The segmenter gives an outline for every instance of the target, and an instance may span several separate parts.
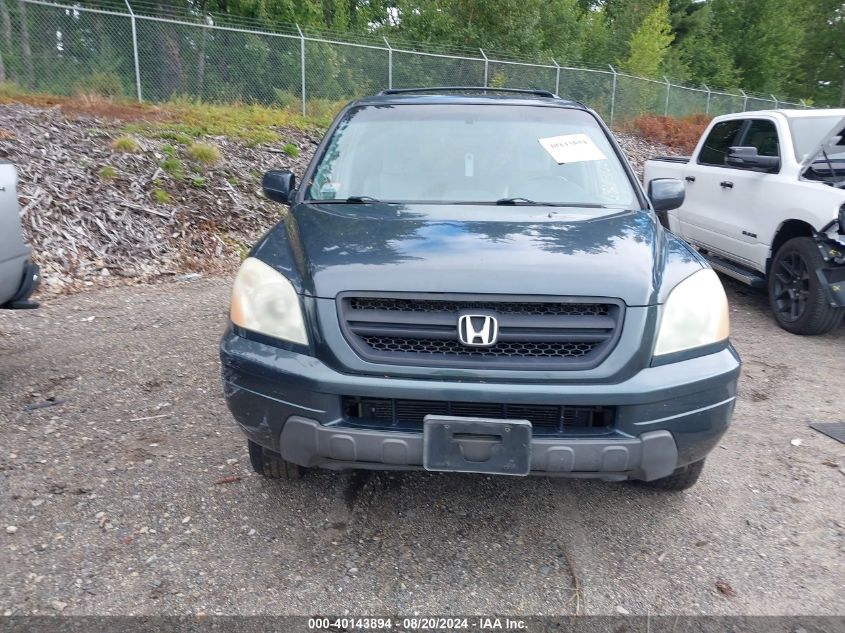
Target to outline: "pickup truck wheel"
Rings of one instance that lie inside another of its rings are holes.
[[[248,439],[248,446],[251,465],[255,472],[269,479],[285,479],[292,480],[299,479],[304,473],[305,469],[296,464],[284,460],[279,454],[269,450]]]
[[[773,261],[768,279],[770,306],[779,325],[784,329],[795,334],[808,335],[824,334],[837,327],[842,321],[845,310],[829,306],[828,299],[817,278],[816,270],[824,266],[824,261],[814,241],[808,237],[798,237],[788,241],[778,250]]]
[[[705,460],[701,460],[677,469],[669,476],[651,481],[638,482],[647,487],[664,491],[679,491],[687,489],[693,486],[698,480],[703,470]]]

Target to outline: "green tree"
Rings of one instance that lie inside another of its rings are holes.
[[[729,50],[744,90],[768,93],[780,92],[793,81],[798,71],[805,36],[803,17],[810,3],[800,0],[708,0],[715,28],[710,31],[708,40],[721,56]]]
[[[706,84],[712,87],[732,89],[739,87],[740,81],[740,74],[734,62],[734,45],[720,36],[721,25],[715,20],[712,8],[712,4],[708,2],[702,4],[696,12],[696,19],[693,27],[687,30],[684,37],[672,49],[687,72],[686,78],[694,83]]]
[[[621,61],[620,66],[625,70],[631,73],[648,77],[653,77],[659,75],[674,37],[669,18],[669,7],[668,0],[662,0],[643,20],[630,39],[628,55]]]
[[[808,96],[818,105],[845,107],[845,43],[845,4],[840,0],[815,0],[806,7],[804,18],[804,32],[803,53],[787,88],[792,94]]]

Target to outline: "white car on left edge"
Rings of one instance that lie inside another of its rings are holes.
[[[29,299],[41,279],[37,265],[30,260],[30,248],[24,243],[20,220],[20,211],[16,191],[17,173],[13,165],[6,161],[0,161],[0,308],[23,309],[35,308],[39,305]]]

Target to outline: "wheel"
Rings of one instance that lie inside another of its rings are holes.
[[[831,307],[824,291],[820,285],[816,272],[820,268],[824,266],[824,261],[814,240],[808,237],[798,237],[788,241],[779,249],[774,258],[768,278],[770,306],[779,325],[787,331],[802,335],[815,335],[827,333],[838,326],[842,321],[845,309]]]
[[[650,481],[637,482],[643,485],[655,489],[665,491],[679,491],[687,489],[693,486],[698,480],[703,470],[705,459],[676,469],[670,476]]]
[[[304,473],[305,469],[296,464],[284,460],[278,453],[269,450],[248,439],[248,446],[251,465],[255,472],[265,477],[272,479],[286,479],[290,480],[299,479]]]

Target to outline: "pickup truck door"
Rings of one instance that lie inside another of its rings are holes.
[[[772,219],[781,215],[777,206],[784,204],[774,192],[778,190],[775,184],[784,177],[779,175],[782,165],[775,170],[764,172],[747,169],[730,168],[727,182],[733,185],[726,191],[724,208],[734,226],[732,232],[726,235],[725,243],[733,260],[764,273],[769,246],[773,232]],[[781,146],[777,125],[773,119],[761,116],[749,120],[743,130],[739,145],[756,148],[760,156],[781,157]]]
[[[728,168],[725,163],[729,147],[738,145],[746,124],[746,119],[731,119],[714,124],[698,152],[687,165],[684,171],[686,198],[683,205],[677,212],[681,235],[691,243],[722,254],[730,252],[731,240],[728,236],[734,236],[737,221],[725,207],[732,198],[730,189],[721,183],[732,182],[736,170]]]
[[[764,272],[768,245],[760,241],[760,235],[764,240],[770,237],[763,227],[767,225],[767,218],[774,210],[760,207],[760,200],[772,199],[765,191],[778,176],[773,173],[736,168],[725,164],[728,148],[732,146],[752,146],[757,148],[759,155],[780,157],[780,145],[777,127],[774,120],[762,115],[754,118],[728,120],[713,127],[695,162],[688,165],[686,176],[688,192],[693,190],[691,210],[684,206],[690,241],[738,263]]]

